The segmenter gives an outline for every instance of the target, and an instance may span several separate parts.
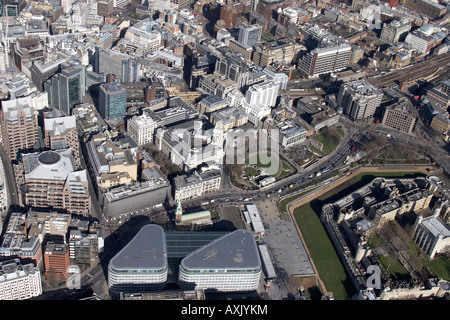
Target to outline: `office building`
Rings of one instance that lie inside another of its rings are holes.
[[[253,85],[247,90],[245,97],[245,101],[247,105],[253,106],[259,104],[265,107],[274,107],[276,104],[279,89],[279,85],[273,82],[266,82]]]
[[[45,248],[44,253],[44,259],[45,273],[46,277],[53,279],[62,280],[67,280],[67,271],[70,264],[70,260],[68,246],[62,243],[58,243],[48,242]]]
[[[0,300],[24,300],[40,296],[42,293],[42,286],[40,269],[31,264],[22,265],[19,258],[11,260],[0,262]]]
[[[208,114],[217,111],[226,107],[227,105],[227,101],[213,94],[202,99],[198,104],[198,109],[201,114],[207,113]]]
[[[16,182],[19,192],[19,201],[24,205],[36,208],[49,208],[57,210],[65,210],[69,213],[77,214],[86,216],[90,214],[91,202],[90,196],[88,190],[88,183],[86,170],[82,170],[76,171],[71,149],[54,151],[46,151],[39,153],[22,154],[20,162],[14,166],[14,171],[16,178]]]
[[[250,231],[244,230],[236,230],[217,239],[211,242],[189,254],[181,261],[179,268],[179,283],[181,288],[190,290],[195,289],[199,289],[207,291],[230,292],[241,291],[252,291],[258,288],[262,270],[262,265],[259,253],[254,236]]]
[[[104,214],[108,217],[120,218],[122,215],[126,215],[134,213],[145,208],[147,209],[153,206],[165,203],[167,201],[170,191],[170,183],[155,166],[145,172],[149,174],[147,180],[140,182],[135,182],[108,189],[104,192],[102,192],[99,201],[103,209]]]
[[[60,70],[60,66],[67,60],[60,57],[60,59],[55,60],[45,63],[40,60],[35,60],[30,70],[31,78],[32,82],[35,84],[39,91],[43,91],[45,81],[54,75]]]
[[[429,0],[405,0],[404,3],[405,6],[411,8],[416,11],[429,17],[432,19],[436,19],[444,15],[447,11],[447,9],[445,5],[438,3],[440,2]]]
[[[182,201],[195,198],[200,197],[207,194],[219,191],[221,186],[221,181],[222,171],[217,167],[207,167],[200,170],[195,170],[192,174],[188,175],[180,175],[174,178],[174,197],[175,201]]]
[[[316,48],[306,54],[306,55],[299,63],[299,69],[310,78],[315,78],[322,74],[325,74],[340,71],[348,67],[350,57],[352,48],[348,43],[344,43],[342,44]]]
[[[105,17],[109,16],[113,13],[114,9],[114,1],[112,0],[98,0],[97,3],[97,15]]]
[[[437,105],[439,104],[445,108],[448,108],[450,105],[450,80],[445,80],[439,84],[428,90],[427,90],[426,94],[426,98],[433,103]]]
[[[85,67],[81,65],[76,66],[70,66],[62,69],[62,71],[52,77],[44,83],[44,89],[48,95],[48,100],[49,104],[57,108],[67,116],[71,115],[71,109],[76,105],[82,103],[82,99],[85,94],[86,84]]]
[[[342,84],[338,95],[337,102],[344,110],[344,114],[348,116],[353,121],[363,121],[373,117],[377,108],[380,106],[383,95],[381,90],[363,80],[358,80],[351,82]]]
[[[135,154],[137,146],[135,144],[131,149],[123,145],[120,140],[101,139],[101,135],[92,137],[87,143],[88,157],[90,162],[91,162],[94,173],[92,179],[100,189],[106,189],[119,186],[125,184],[130,183],[137,180],[137,162],[135,158]]]
[[[226,48],[221,48],[222,50],[220,57],[216,60],[215,71],[219,76],[223,76],[227,79],[234,81],[239,89],[246,85],[249,75],[248,67],[246,62],[244,58],[238,56],[225,47]],[[224,98],[218,94],[217,95]]]
[[[44,141],[47,148],[54,150],[64,149],[71,148],[75,162],[78,164],[80,163],[80,148],[77,129],[76,116],[66,116],[68,117],[46,118],[44,120]]]
[[[138,116],[134,116],[127,121],[127,132],[130,137],[135,141],[137,145],[141,146],[151,142],[153,142],[154,133],[156,129],[158,124],[153,118],[149,116],[147,112],[144,110],[142,115]]]
[[[90,232],[75,229],[71,229],[69,235],[68,240],[69,254],[70,260],[72,264],[80,264],[89,265],[100,255],[98,254],[102,252],[104,244],[104,239],[96,231]]]
[[[415,124],[417,119],[407,108],[406,106],[400,106],[396,105],[398,106],[387,107],[385,110],[381,124],[400,130],[407,133],[412,133]]]
[[[418,53],[428,55],[432,50],[432,49],[443,43],[448,34],[448,30],[444,27],[437,25],[427,24],[422,26],[418,29],[414,30],[407,35],[405,39],[405,43],[409,45],[413,49],[417,51]]]
[[[259,41],[261,34],[262,28],[258,25],[253,25],[244,24],[240,25],[239,30],[238,41],[243,44],[249,46],[256,46]]]
[[[411,28],[411,23],[409,19],[405,18],[401,18],[400,20],[394,20],[389,23],[384,23],[383,26],[380,37],[381,40],[386,42],[390,44],[393,44],[398,42],[401,36],[409,32]]]
[[[17,152],[30,149],[35,145],[38,140],[38,125],[37,112],[33,106],[32,99],[29,95],[28,97],[5,101],[0,102],[2,106],[1,115],[1,120],[2,142],[10,160],[17,160]]]
[[[447,225],[442,222],[439,218],[432,216],[425,218],[421,215],[417,217],[417,219],[414,228],[412,239],[429,257],[430,259],[434,258],[436,254],[441,253],[448,252],[450,249],[450,231]]]
[[[100,85],[99,92],[99,111],[102,116],[105,120],[110,120],[124,118],[126,111],[126,103],[127,93],[124,87],[120,83],[114,82],[108,82]]]
[[[108,267],[108,285],[110,290],[117,293],[122,292],[139,292],[160,289],[162,289],[167,279],[168,272],[167,251],[165,233],[162,227],[154,224],[150,224],[143,227],[129,243],[110,260]]]

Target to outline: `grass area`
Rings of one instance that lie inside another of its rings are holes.
[[[386,271],[391,277],[396,279],[399,280],[408,277],[409,275],[408,271],[405,269],[398,259],[394,256],[390,255],[386,257],[382,255],[379,255],[378,258]]]
[[[446,280],[446,281],[450,281],[450,259],[446,258],[437,258],[433,260],[426,263],[426,267],[434,274],[440,278]]]
[[[318,188],[314,188],[292,196],[284,199],[279,202],[279,204],[278,208],[280,212],[287,212],[287,208],[286,208],[289,202],[294,201],[294,200],[304,196],[305,195]]]
[[[249,176],[257,176],[259,173],[260,172],[256,169],[251,167],[247,167],[242,170]]]
[[[333,129],[327,128],[323,128],[325,129],[322,129],[320,134],[312,138],[318,141],[323,145],[322,152],[326,154],[329,154],[335,150],[335,149],[338,145],[345,134],[343,130],[342,129],[332,128]]]
[[[279,180],[288,175],[291,173],[291,168],[289,164],[287,162],[283,161],[282,162],[282,167],[283,165],[281,172],[277,178],[277,180]]]
[[[332,291],[336,300],[349,300],[349,292],[353,293],[352,286],[349,282],[346,273],[334,248],[319,218],[308,204],[297,208],[294,212],[294,216],[300,228],[313,260],[317,268],[318,272],[328,291]]]

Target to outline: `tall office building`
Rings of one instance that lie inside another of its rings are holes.
[[[337,104],[344,108],[344,113],[353,121],[363,121],[371,117],[375,114],[376,108],[380,106],[383,96],[383,92],[379,89],[368,83],[363,80],[358,80],[351,82],[342,84],[338,95]]]
[[[276,103],[277,98],[279,89],[279,85],[273,82],[266,82],[262,83],[253,85],[247,90],[245,98],[246,103],[251,106],[259,104],[265,107],[274,107]]]
[[[36,153],[22,154],[20,163],[14,166],[14,169],[19,192],[19,199],[22,205],[38,208],[51,208],[57,210],[64,210],[69,213],[82,215],[86,216],[90,214],[91,202],[90,196],[88,190],[88,183],[86,170],[82,170],[76,171],[74,165],[70,149],[55,151],[47,151],[40,153]]]
[[[308,52],[304,58],[299,63],[299,69],[310,78],[314,78],[320,75],[339,71],[348,67],[351,51],[352,50],[350,45],[346,43],[342,44],[313,49],[312,51]]]
[[[52,279],[65,280],[67,279],[67,271],[70,264],[69,248],[66,244],[58,243],[48,242],[45,248],[44,253],[44,263],[46,276],[52,278]]]
[[[34,61],[32,66],[30,70],[31,78],[32,82],[35,84],[39,91],[43,91],[45,81],[54,75],[60,70],[60,65],[67,61],[61,58],[56,60],[48,62],[49,63],[44,63],[40,60]]]
[[[126,113],[126,104],[127,94],[126,90],[120,83],[114,82],[110,82],[100,85],[99,92],[99,111],[103,118],[107,120],[119,119],[124,117]]]
[[[42,294],[42,289],[41,274],[39,268],[35,267],[32,263],[24,265],[20,264],[20,258],[11,260],[0,262],[0,300],[24,300],[36,297]]]
[[[381,40],[391,44],[397,43],[402,35],[410,31],[411,27],[411,23],[409,19],[405,18],[403,18],[399,20],[394,20],[389,23],[384,23],[380,37]]]
[[[239,28],[239,32],[238,41],[243,44],[249,46],[256,46],[260,38],[262,28],[258,25],[252,25],[242,24]]]
[[[234,81],[239,89],[246,85],[249,77],[249,73],[247,64],[245,60],[241,57],[237,56],[230,52],[225,52],[216,60],[215,69],[215,73],[219,75],[219,76],[223,76],[227,79]]]
[[[44,120],[44,139],[46,147],[50,149],[55,150],[71,148],[74,158],[77,164],[81,163],[80,162],[80,148],[77,129],[76,118],[75,116],[67,116],[69,117],[46,118]]]
[[[1,120],[2,142],[10,160],[17,160],[17,153],[22,150],[31,149],[38,140],[38,129],[37,112],[32,105],[32,100],[30,96],[8,101],[2,101]]]
[[[48,94],[49,104],[61,110],[65,115],[70,116],[72,107],[82,103],[82,99],[85,94],[86,86],[85,68],[82,64],[78,66],[70,66],[65,68],[59,73],[55,75],[44,83],[44,89]]]

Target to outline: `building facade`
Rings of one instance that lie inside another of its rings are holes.
[[[338,96],[337,101],[338,105],[344,109],[344,113],[353,121],[363,121],[372,117],[375,113],[377,108],[380,106],[383,95],[382,91],[363,80],[359,81],[360,80],[342,84]]]
[[[166,281],[168,273],[167,252],[165,234],[163,228],[154,224],[148,224],[142,228],[130,242],[118,253],[110,260],[108,267],[108,285],[111,291],[116,292],[138,292],[159,289],[163,288]]]
[[[187,255],[180,263],[178,280],[182,289],[213,291],[225,292],[248,291],[256,290],[258,288],[260,279],[262,272],[262,265],[255,239],[252,233],[246,230],[237,230],[215,240]]]
[[[125,88],[120,84],[116,82],[110,82],[100,85],[99,92],[99,111],[103,118],[107,120],[119,119],[124,117],[126,113],[126,107],[127,93]]]
[[[448,252],[450,249],[450,231],[448,227],[439,219],[433,216],[424,219],[421,215],[417,217],[412,237],[413,241],[432,259],[434,258],[436,254],[444,252]]]
[[[307,54],[299,63],[299,69],[310,78],[314,78],[320,75],[339,71],[348,67],[349,61],[351,55],[352,49],[349,44],[344,43],[337,46],[333,46],[321,48],[317,48],[307,53]]]
[[[21,265],[20,259],[15,259],[6,261],[0,262],[0,300],[24,300],[40,296],[42,292],[41,274],[39,269],[32,264]]]
[[[1,120],[2,142],[10,160],[17,160],[17,153],[22,150],[31,149],[38,140],[38,124],[37,113],[33,105],[30,97],[27,97],[18,99],[6,101],[2,101]]]

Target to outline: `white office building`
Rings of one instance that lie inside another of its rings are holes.
[[[246,104],[251,106],[253,105],[260,104],[265,107],[274,107],[277,99],[279,87],[276,83],[272,82],[263,82],[265,83],[256,84],[252,86],[248,89],[246,93],[245,100]]]
[[[310,78],[316,78],[320,75],[343,70],[348,67],[350,57],[352,50],[351,46],[346,43],[342,44],[317,48],[307,53],[305,57],[299,62],[299,69]]]
[[[0,262],[0,300],[24,300],[36,297],[42,294],[42,287],[40,270],[31,263],[26,265],[22,265],[19,259]]]
[[[213,167],[202,168],[199,172],[198,170],[194,171],[192,175],[181,175],[174,178],[175,197],[175,201],[182,201],[199,197],[209,193],[216,192],[220,190],[221,185],[221,181],[222,171],[217,166]]]
[[[128,126],[127,131],[130,137],[140,146],[141,146],[150,142],[153,142],[153,138],[155,130],[158,126],[157,122],[144,111],[143,115],[137,116],[137,115],[131,118],[127,123]]]
[[[377,88],[363,80],[359,80],[342,84],[338,96],[337,103],[344,109],[344,113],[353,121],[363,121],[370,118],[375,114],[376,110],[380,105],[383,97],[383,92]]]
[[[189,254],[181,261],[179,268],[179,283],[180,287],[186,290],[199,290],[225,292],[248,291],[257,290],[262,272],[262,265],[260,256],[254,236],[250,231],[244,230],[236,230],[217,239],[211,242]]]
[[[108,268],[108,285],[111,291],[116,292],[139,292],[163,288],[167,279],[168,271],[166,240],[163,228],[155,224],[149,224],[144,226],[130,242],[118,253],[111,259]]]

